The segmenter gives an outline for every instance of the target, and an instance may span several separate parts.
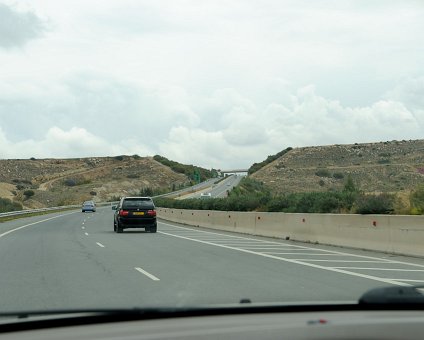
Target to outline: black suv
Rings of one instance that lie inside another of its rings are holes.
[[[153,200],[149,197],[123,197],[117,205],[111,208],[115,210],[114,217],[114,231],[121,234],[125,228],[143,228],[147,231],[154,233],[157,231],[157,223],[155,206]]]

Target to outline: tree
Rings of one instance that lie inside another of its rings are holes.
[[[355,193],[353,192],[358,192],[358,189],[356,187],[351,175],[349,174],[345,183],[343,191],[348,192]]]
[[[25,195],[26,199],[28,199],[33,196],[34,196],[35,192],[32,190],[25,190],[23,194]]]
[[[358,198],[357,203],[357,213],[362,214],[388,214],[393,213],[394,208],[394,196],[386,193],[378,195],[362,195]]]
[[[420,184],[417,189],[411,192],[410,197],[411,213],[416,214],[423,214],[424,212],[424,184]]]

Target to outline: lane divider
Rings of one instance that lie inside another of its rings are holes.
[[[106,247],[102,244],[98,242],[95,243],[100,247],[104,248]]]
[[[160,279],[139,267],[135,267],[133,268],[142,274],[148,277],[154,281],[160,281]]]

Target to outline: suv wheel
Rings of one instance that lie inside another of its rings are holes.
[[[116,228],[116,232],[118,233],[122,233],[123,232],[123,228],[121,227],[120,227],[119,223],[117,223]]]
[[[156,233],[157,231],[157,224],[155,225],[154,226],[149,228],[149,231],[152,233]]]

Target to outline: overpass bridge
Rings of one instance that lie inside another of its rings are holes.
[[[222,175],[230,174],[234,174],[247,175],[248,173],[248,169],[231,169],[229,170],[223,170],[217,171]]]

